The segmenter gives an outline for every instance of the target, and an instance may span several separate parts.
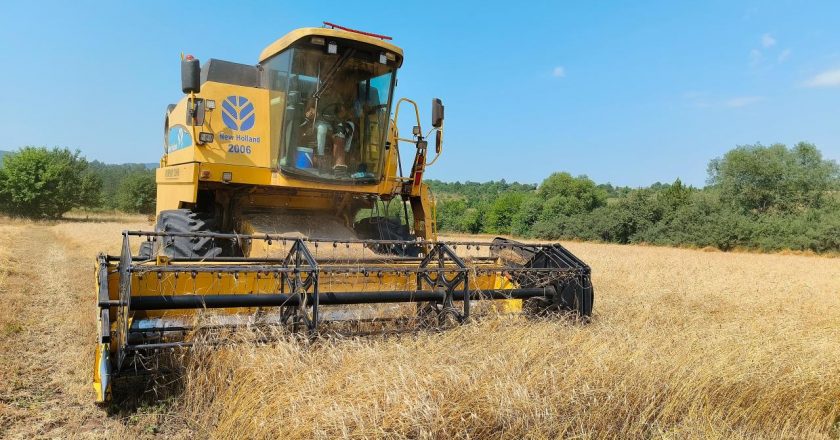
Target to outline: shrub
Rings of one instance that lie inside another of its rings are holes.
[[[484,229],[488,232],[494,234],[510,234],[513,220],[523,202],[526,198],[526,194],[519,192],[508,192],[502,194],[491,203],[487,211]]]
[[[591,211],[606,204],[606,191],[596,186],[594,182],[585,176],[573,177],[568,173],[554,173],[545,179],[538,189],[538,196],[545,200],[542,219],[548,219],[562,215],[573,215]]]
[[[812,144],[800,143],[789,149],[783,145],[766,146],[758,145],[737,147],[709,164],[709,186],[700,190],[686,186],[678,179],[671,184],[657,182],[647,188],[633,189],[605,184],[597,185],[585,176],[574,177],[568,173],[553,173],[534,190],[533,186],[504,182],[474,183],[444,183],[435,181],[432,185],[452,200],[438,210],[440,229],[464,232],[502,233],[544,239],[572,238],[623,243],[644,242],[663,245],[713,246],[721,249],[750,248],[768,251],[785,249],[810,250],[817,252],[840,251],[840,170],[835,162],[823,159],[819,151]]]
[[[457,232],[464,232],[462,225],[462,218],[466,209],[466,203],[462,200],[457,200],[450,199],[444,200],[436,204],[437,226],[438,230],[452,231]]]
[[[36,147],[26,147],[15,153],[5,156],[0,171],[0,210],[9,215],[33,218],[58,218],[71,209],[77,207],[91,208],[97,206],[100,202],[101,181],[88,171],[88,164],[78,151],[72,152],[67,149]]]
[[[534,225],[538,220],[543,209],[543,202],[541,198],[532,195],[526,197],[520,206],[518,210],[513,216],[511,222],[511,231],[512,235],[527,236],[533,235],[533,229]]]
[[[154,172],[150,171],[141,171],[130,174],[120,182],[117,192],[117,205],[119,209],[125,212],[150,214],[155,212],[156,194],[156,185]]]

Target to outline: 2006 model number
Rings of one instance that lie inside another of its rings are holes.
[[[233,144],[235,145],[229,145],[228,150],[229,153],[247,154],[251,154],[251,146],[237,145]]]

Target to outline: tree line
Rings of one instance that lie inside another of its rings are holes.
[[[678,179],[671,183],[657,183],[640,189],[596,183],[587,177],[561,172],[550,175],[539,184],[509,183],[503,180],[481,183],[428,181],[436,199],[436,218],[439,231],[496,234],[539,239],[575,239],[622,243],[644,243],[685,246],[714,247],[724,250],[742,248],[768,251],[785,249],[840,252],[840,168],[835,161],[826,160],[813,144],[799,143],[790,148],[781,144],[739,146],[709,162],[707,183],[702,189],[685,185]],[[146,213],[154,213],[156,189],[154,171],[141,164],[110,165],[87,160],[78,153],[62,148],[26,147],[0,157],[0,211],[6,215],[34,218],[58,218],[73,208]],[[385,211],[403,215],[396,205]]]
[[[760,144],[739,146],[709,162],[707,185],[701,189],[687,186],[678,179],[671,183],[657,183],[645,188],[614,187],[609,184],[597,184],[586,176],[573,176],[568,173],[554,173],[537,185],[500,182],[472,183],[429,182],[437,201],[437,224],[440,231],[498,234],[540,239],[575,239],[622,243],[640,243],[718,248],[724,250],[739,248],[769,251],[786,249],[831,252],[840,251],[840,173],[836,162],[824,159],[815,145],[803,142],[789,148],[781,144],[766,146]]]
[[[153,213],[155,209],[156,192],[155,173],[142,164],[129,164],[111,165],[95,161],[89,162],[77,152],[64,148],[25,147],[15,152],[7,152],[0,157],[0,212],[10,216],[40,219],[56,219],[75,208],[91,210],[118,210],[131,213]]]

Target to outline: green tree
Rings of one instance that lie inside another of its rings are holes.
[[[538,186],[503,181],[454,183],[432,181],[430,185],[447,201],[438,212],[440,229],[468,232],[492,232],[547,239],[573,238],[623,243],[643,242],[662,245],[713,246],[721,249],[748,248],[768,251],[791,249],[824,252],[840,251],[840,174],[836,163],[824,159],[814,145],[801,143],[789,149],[782,145],[738,147],[710,163],[710,185],[702,189],[685,186],[679,178],[672,183],[657,182],[646,188],[633,189],[605,184],[596,185],[586,177],[573,177],[567,173],[553,173]]]
[[[605,190],[597,187],[593,181],[585,176],[574,177],[564,172],[552,174],[542,182],[537,191],[539,197],[545,200],[543,210],[542,219],[547,221],[562,215],[568,216],[591,211],[606,204],[607,195]]]
[[[526,198],[525,194],[521,192],[505,192],[498,196],[489,207],[486,215],[485,226],[486,232],[497,234],[511,234],[511,228],[513,220],[523,202]]]
[[[692,189],[682,184],[681,180],[678,177],[673,184],[669,185],[664,189],[662,191],[659,196],[660,201],[667,211],[672,212],[689,202],[692,193]]]
[[[543,200],[535,195],[529,195],[521,204],[519,209],[513,217],[511,224],[511,232],[513,235],[526,236],[532,235],[534,224],[538,221],[543,208]]]
[[[657,191],[647,188],[634,191],[614,205],[603,207],[598,210],[593,226],[599,228],[595,235],[606,241],[628,243],[641,241],[640,237],[646,230],[654,225],[663,218],[664,212],[660,203],[657,203]]]
[[[155,212],[156,194],[156,185],[154,172],[150,171],[139,171],[130,174],[121,181],[117,190],[117,205],[119,209],[125,212],[133,212],[147,214]]]
[[[740,146],[711,161],[708,168],[709,183],[720,190],[722,200],[743,210],[760,212],[773,211],[789,212],[810,207],[816,208],[822,205],[829,189],[836,188],[839,172],[838,166],[834,161],[824,160],[820,152],[813,144],[800,143],[791,149],[781,144],[775,144],[767,147],[760,144]]]
[[[454,199],[446,199],[436,203],[436,208],[437,226],[438,230],[461,232],[465,232],[462,228],[463,221],[463,217],[467,208],[466,201]]]
[[[58,218],[71,209],[76,207],[93,208],[100,203],[101,181],[88,170],[88,162],[77,152],[72,152],[67,149],[36,147],[24,147],[18,152],[5,156],[0,171],[0,209],[9,215],[33,218]]]
[[[152,173],[155,171],[147,169],[145,165],[137,163],[123,164],[106,164],[95,160],[90,162],[89,167],[92,173],[98,176],[102,182],[102,195],[101,202],[99,207],[107,209],[120,209],[120,197],[118,193],[121,187],[123,180],[136,173]]]
[[[476,233],[484,232],[484,224],[483,220],[484,216],[484,207],[483,205],[476,208],[468,208],[465,210],[461,220],[459,230],[475,234]]]

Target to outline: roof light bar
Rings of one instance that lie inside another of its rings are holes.
[[[392,37],[373,33],[366,32],[341,26],[330,22],[324,21],[323,23],[324,25],[332,28],[360,34],[377,38],[384,40],[392,40]]]

